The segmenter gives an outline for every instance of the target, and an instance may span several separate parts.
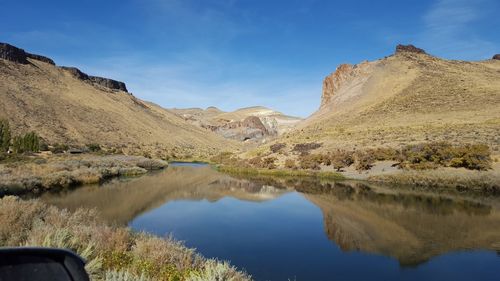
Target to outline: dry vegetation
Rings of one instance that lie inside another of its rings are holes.
[[[164,159],[206,159],[224,149],[238,149],[239,144],[225,139],[188,123],[181,118],[157,105],[139,100],[129,93],[109,89],[90,84],[76,78],[66,71],[49,64],[34,60],[29,64],[24,65],[1,59],[0,64],[0,118],[8,118],[13,135],[21,135],[34,131],[49,144],[57,143],[72,146],[81,146],[91,143],[98,143],[104,148],[132,155],[143,155]]]
[[[355,69],[366,69],[338,83],[335,92],[326,93],[330,100],[324,99],[326,103],[312,116],[299,125],[297,129],[282,137],[277,141],[291,146],[295,143],[318,142],[323,143],[323,149],[327,151],[339,148],[348,149],[382,146],[396,147],[430,141],[447,141],[455,145],[480,142],[488,145],[496,153],[500,148],[500,140],[498,136],[500,129],[500,61],[496,60],[473,62],[443,60],[429,55],[409,53],[402,53],[379,60],[360,64]]]
[[[500,194],[500,173],[493,171],[472,171],[464,169],[459,169],[445,168],[445,169],[410,171],[405,171],[404,173],[385,175],[371,176],[368,180],[375,182],[380,182],[392,184],[401,184],[418,186],[424,188],[453,188],[459,191],[468,191],[479,192],[483,194]]]
[[[16,197],[8,196],[0,199],[0,246],[38,246],[68,248],[83,256],[87,261],[86,268],[93,280],[222,280],[250,280],[249,276],[237,270],[226,262],[205,259],[192,249],[187,248],[181,243],[170,238],[164,239],[143,233],[133,233],[128,229],[108,226],[102,223],[95,211],[80,209],[72,213],[52,206],[48,206],[36,200],[23,201]]]
[[[98,183],[106,179],[118,176],[128,176],[144,174],[149,170],[161,169],[167,166],[167,163],[161,160],[154,160],[139,156],[110,155],[104,156],[87,154],[89,155],[58,155],[45,158],[43,157],[24,157],[21,161],[8,162],[0,165],[0,194],[20,194],[32,192],[40,192],[44,190],[59,188],[65,188],[82,184]]]
[[[489,147],[483,144],[472,144],[455,145],[445,142],[428,142],[404,146],[399,149],[388,147],[382,147],[353,150],[340,149],[324,152],[316,152],[322,145],[318,143],[310,143],[296,144],[287,150],[288,146],[282,143],[270,144],[268,152],[262,151],[252,158],[243,158],[230,152],[222,153],[210,160],[222,166],[221,170],[233,173],[239,172],[247,174],[306,175],[304,176],[317,175],[326,172],[343,172],[347,169],[353,169],[359,172],[370,172],[373,166],[380,162],[391,163],[389,168],[398,172],[393,174],[386,174],[383,169],[381,174],[374,173],[363,178],[374,181],[385,181],[393,183],[423,186],[428,182],[430,187],[455,187],[459,189],[465,189],[482,190],[488,193],[495,193],[500,183],[497,169],[492,169],[493,161]],[[453,171],[447,174],[442,170]],[[343,175],[350,178],[348,173]],[[423,172],[414,172],[416,169]],[[473,169],[477,172],[468,172]],[[441,177],[443,182],[438,183]],[[338,175],[339,179],[342,175]]]

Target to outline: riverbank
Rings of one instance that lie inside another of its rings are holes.
[[[236,280],[251,280],[250,276],[239,271],[228,263],[204,258],[193,250],[186,247],[181,243],[170,238],[163,239],[144,233],[135,233],[127,228],[110,226],[101,221],[96,211],[92,210],[80,209],[73,213],[47,205],[37,200],[25,200],[12,196],[7,196],[0,199],[0,246],[37,246],[67,248],[76,252],[87,260],[86,270],[91,276],[92,280]]]
[[[219,165],[220,166],[215,166],[217,171],[224,173],[240,175],[261,176],[289,177],[311,177],[324,179],[337,180],[342,180],[347,179],[340,173],[328,171],[318,171],[300,170],[278,169],[264,169],[244,167],[238,167]]]
[[[107,179],[120,176],[133,176],[145,174],[150,170],[162,169],[168,166],[168,163],[164,161],[151,159],[140,156],[111,155],[81,154],[79,155],[40,155],[25,157],[19,160],[6,162],[0,164],[0,196],[7,195],[19,195],[29,193],[38,193],[49,190],[59,189],[86,184],[99,183]]]
[[[369,170],[357,171],[352,167],[348,167],[339,172],[335,171],[332,167],[324,166],[320,166],[320,170],[287,169],[283,168],[269,169],[263,169],[247,167],[238,167],[223,165],[216,166],[217,171],[234,175],[264,176],[277,177],[300,177],[324,179],[337,180],[356,180],[377,183],[396,185],[412,186],[422,188],[434,188],[455,189],[458,191],[469,191],[495,195],[500,193],[500,163],[494,163],[491,170],[483,171],[475,171],[462,168],[456,168],[444,167],[433,169],[421,170],[401,169],[396,167],[392,161],[376,161]]]

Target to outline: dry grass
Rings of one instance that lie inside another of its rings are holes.
[[[130,156],[118,155],[106,156],[88,155],[70,156],[62,155],[45,158],[40,158],[4,164],[0,164],[0,194],[20,194],[30,192],[38,192],[49,189],[56,188],[66,188],[72,186],[83,184],[97,183],[109,178],[119,176],[128,176],[144,174],[148,170],[165,168],[168,164],[164,161],[148,159],[140,156]]]
[[[442,168],[441,169],[416,171],[410,170],[405,170],[404,172],[396,174],[381,175],[368,177],[370,181],[404,185],[413,185],[422,187],[439,188],[455,188],[461,191],[465,190],[472,191],[477,191],[484,193],[500,194],[500,173],[497,171],[473,171],[464,169]]]
[[[129,154],[142,155],[146,153],[156,158],[196,158],[203,159],[215,154],[222,149],[236,149],[240,144],[229,141],[213,133],[190,124],[169,111],[154,104],[141,101],[129,93],[94,86],[75,78],[67,72],[52,65],[34,60],[31,64],[23,65],[4,60],[0,60],[0,117],[8,118],[15,136],[35,130],[48,144],[60,143],[72,146],[80,146],[91,143],[98,143],[104,148],[109,148]]]
[[[163,239],[143,233],[134,233],[127,229],[108,226],[101,222],[95,211],[91,210],[79,209],[73,213],[46,205],[37,200],[23,201],[16,197],[8,196],[0,199],[0,246],[39,246],[68,248],[78,253],[87,260],[87,270],[95,280],[250,280],[249,276],[237,270],[229,264],[203,258],[192,249],[187,248],[181,243],[170,238]]]

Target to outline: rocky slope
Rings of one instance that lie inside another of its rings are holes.
[[[394,55],[371,62],[366,61],[356,65],[343,64],[339,66],[335,72],[325,78],[320,109],[298,125],[296,129],[277,142],[299,143],[316,141],[323,143],[322,149],[366,147],[373,146],[395,146],[426,141],[445,140],[455,143],[486,143],[496,151],[500,148],[500,61],[495,59],[473,62],[441,59],[425,53],[425,51],[416,47],[399,45]]]
[[[200,108],[180,109],[170,109],[190,123],[214,132],[226,138],[242,141],[250,141],[259,142],[271,139],[290,131],[296,124],[302,120],[301,118],[289,116],[265,107],[258,106],[254,107],[243,108],[232,112],[225,112],[215,107],[210,107],[204,110]]]
[[[23,50],[7,44],[0,44],[0,118],[8,118],[15,135],[35,130],[49,144],[58,143],[78,146],[93,143],[115,148],[127,153],[151,154],[155,156],[167,158],[190,157],[203,157],[217,153],[222,150],[237,149],[238,145],[211,132],[192,125],[170,112],[157,105],[145,102],[128,93],[124,83],[110,79],[88,75],[75,68],[57,67],[53,61],[42,56],[29,54]]]

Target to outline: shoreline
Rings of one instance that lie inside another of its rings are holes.
[[[97,184],[113,178],[124,176],[129,177],[142,175],[154,170],[160,170],[165,168],[169,165],[166,161],[146,158],[141,156],[111,155],[85,154],[77,155],[64,155],[36,156],[30,157],[17,161],[11,161],[0,164],[0,196],[15,195],[37,194],[42,192],[65,189],[87,184]]]
[[[340,172],[333,171],[332,169],[323,169],[316,171],[299,169],[295,170],[289,169],[265,169],[245,167],[239,167],[223,165],[213,165],[217,171],[233,175],[264,176],[283,178],[297,177],[300,178],[313,178],[327,180],[350,180],[363,181],[368,183],[385,184],[393,186],[399,185],[422,189],[428,189],[455,190],[459,192],[470,192],[498,196],[500,195],[500,165],[496,164],[492,170],[484,171],[473,171],[461,168],[455,168],[443,167],[435,169],[419,170],[410,170],[393,168],[388,170],[388,161],[380,161],[375,163],[373,168],[367,171],[358,172],[350,167]]]
[[[249,275],[229,264],[229,262],[205,258],[194,249],[186,247],[183,243],[170,237],[162,238],[142,232],[136,232],[126,227],[111,226],[103,221],[95,210],[81,209],[71,212],[43,203],[37,199],[25,200],[15,196],[6,196],[0,199],[0,247],[33,246],[64,248],[72,250],[87,260],[85,268],[92,280],[210,280],[224,280],[247,281],[252,279]]]

